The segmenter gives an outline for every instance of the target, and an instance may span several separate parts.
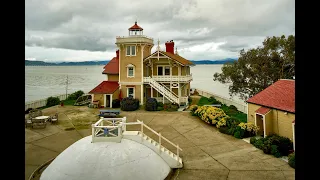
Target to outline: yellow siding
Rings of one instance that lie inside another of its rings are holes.
[[[133,98],[139,99],[141,102],[141,85],[136,85],[132,88],[135,88],[134,93],[135,93],[135,97]],[[127,88],[131,88],[126,86],[128,85],[122,85],[121,90],[122,94],[122,98],[128,97],[127,96]]]
[[[186,67],[185,66],[181,66],[181,75],[184,76],[186,75]]]
[[[94,101],[95,101],[99,100],[99,106],[104,106],[104,94],[94,94]]]
[[[108,81],[119,81],[119,75],[109,74],[108,75]]]
[[[120,98],[119,97],[119,89],[118,89],[113,93],[112,98],[112,100]]]
[[[265,118],[268,122],[269,119],[271,123],[269,125],[267,122],[266,127],[271,129],[266,129],[266,133],[269,132],[270,132],[283,136],[290,138],[292,140],[293,137],[292,122],[295,118],[295,114],[291,113],[289,113],[285,114],[285,111],[278,110],[274,109],[273,108],[271,113],[267,114]],[[254,118],[255,114],[255,111],[261,107],[261,106],[249,103],[248,104],[248,122],[256,123]]]
[[[136,56],[126,56],[126,46],[124,46],[120,48],[120,53],[119,51],[120,57],[120,81],[123,82],[141,82],[142,75],[141,62],[142,64],[141,53],[141,46],[136,46]],[[127,69],[127,65],[130,65],[128,64],[132,64],[135,66],[134,71],[134,77],[132,78],[128,78],[127,75],[128,74]]]
[[[172,90],[177,96],[178,94],[178,88],[172,88]]]
[[[174,76],[178,76],[178,67],[172,67],[172,75]]]

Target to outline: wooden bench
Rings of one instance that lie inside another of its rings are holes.
[[[118,115],[114,113],[101,113],[103,114],[99,114],[98,116],[106,118],[114,118]]]
[[[44,119],[31,119],[31,127],[33,128],[37,127],[36,128],[40,127],[38,128],[45,128],[46,126],[46,120]]]
[[[121,114],[120,113],[120,110],[108,109],[104,109],[106,110],[100,110],[100,114],[109,113],[113,113],[117,115]]]

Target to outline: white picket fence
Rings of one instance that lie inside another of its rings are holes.
[[[247,114],[247,103],[243,102],[236,101],[229,98],[220,96],[210,92],[196,88],[195,89],[199,94],[200,95],[208,98],[212,96],[213,97],[217,100],[224,104],[229,105],[227,106],[233,105],[240,111]]]
[[[27,110],[29,108],[37,108],[41,107],[46,106],[47,100],[47,98],[38,100],[35,101],[25,102],[25,110]],[[61,100],[65,100],[70,94],[60,94],[62,95],[57,95],[51,97],[57,97]]]

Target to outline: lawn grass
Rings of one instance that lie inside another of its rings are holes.
[[[66,105],[75,105],[73,104],[77,101],[75,100],[63,100],[63,104]]]
[[[218,101],[213,98],[209,98],[202,96],[201,97],[197,105],[199,106],[215,104],[222,104],[221,109],[229,116],[233,118],[237,119],[241,122],[247,123],[247,114],[244,113],[240,111],[228,108],[230,107]]]

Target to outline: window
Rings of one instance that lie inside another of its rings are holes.
[[[127,46],[126,49],[127,47],[126,51],[126,55],[129,56],[136,56],[136,47],[134,46]]]
[[[170,75],[171,68],[169,67],[171,66],[158,66],[158,74],[159,76],[168,75],[166,76]]]
[[[165,73],[163,74],[167,75],[170,75],[170,67],[169,66],[165,66]]]
[[[136,67],[132,64],[129,64],[125,67],[127,67],[127,77],[134,77],[135,73],[134,74],[135,68]]]
[[[127,91],[127,97],[131,97],[134,98],[134,88],[128,88]]]
[[[158,66],[158,75],[163,75],[163,67],[162,66]]]
[[[133,72],[134,74],[133,70],[133,67],[128,67],[128,77],[133,77],[134,76]]]

